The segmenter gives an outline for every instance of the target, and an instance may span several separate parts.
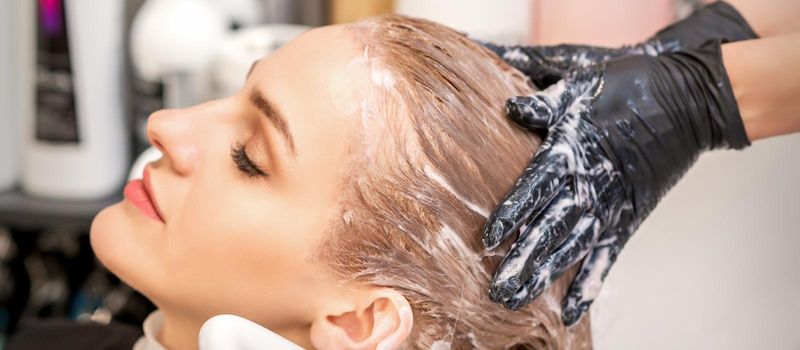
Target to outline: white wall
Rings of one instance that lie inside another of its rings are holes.
[[[428,19],[467,33],[474,38],[507,44],[518,44],[527,41],[530,20],[533,14],[531,0],[506,0],[500,1],[470,0],[394,0],[394,9],[396,13]]]
[[[608,277],[601,296],[593,307],[594,343],[598,349],[800,349],[800,210],[800,133],[758,142],[742,152],[724,151],[704,154],[684,178],[664,199],[627,245]]]

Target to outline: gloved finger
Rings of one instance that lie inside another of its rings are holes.
[[[581,269],[574,279],[566,296],[562,304],[562,320],[566,326],[570,326],[578,322],[587,311],[600,292],[603,282],[614,263],[621,248],[619,240],[616,235],[603,235],[598,243],[592,250],[584,261]]]
[[[498,45],[491,43],[478,41],[479,43],[486,47],[500,57],[508,64],[520,71],[531,79],[537,87],[544,88],[554,83],[563,78],[565,72],[571,69],[575,62],[567,58],[575,56],[578,51],[585,50],[587,47],[569,45],[547,46]]]
[[[600,223],[593,215],[586,215],[580,219],[565,242],[552,254],[542,264],[519,290],[504,303],[508,309],[517,310],[525,306],[537,297],[566,271],[585,257],[600,234]]]
[[[484,245],[489,249],[494,249],[501,243],[513,232],[521,226],[523,222],[534,216],[560,191],[564,184],[568,169],[567,156],[564,152],[553,152],[552,140],[546,140],[542,145],[529,166],[525,169],[516,183],[500,204],[491,215],[484,227],[482,238]]]
[[[487,41],[480,40],[476,39],[473,39],[474,41],[490,50],[498,56],[502,58],[509,49],[510,46],[506,45],[500,45]]]
[[[548,255],[560,245],[561,245],[585,211],[583,207],[576,204],[575,195],[570,186],[566,186],[522,233],[498,267],[490,286],[490,298],[496,302],[505,301],[521,288],[523,283],[529,280],[534,269],[538,268]]]
[[[568,106],[573,103],[576,95],[577,89],[571,85],[570,81],[562,79],[558,82],[545,89],[530,96],[519,96],[510,98],[506,102],[506,107],[507,115],[518,124],[527,129],[532,130],[549,129],[556,125],[562,118],[566,112]]]

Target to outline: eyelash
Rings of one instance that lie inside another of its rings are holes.
[[[231,156],[237,168],[243,173],[249,177],[267,177],[270,175],[262,169],[251,160],[245,151],[245,148],[243,144],[238,144],[232,148],[231,152]]]

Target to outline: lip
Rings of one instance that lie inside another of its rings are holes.
[[[149,165],[144,168],[143,178],[140,180],[132,180],[125,186],[124,193],[125,198],[135,206],[145,216],[162,223],[166,223],[159,209],[157,200],[152,189],[151,179],[149,175]]]
[[[158,201],[153,190],[152,183],[152,179],[150,176],[150,164],[145,166],[143,173],[143,181],[146,192],[147,191],[148,195],[151,200],[156,211],[162,221],[164,221],[162,213],[160,209]]]

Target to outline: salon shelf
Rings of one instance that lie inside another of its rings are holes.
[[[31,196],[23,193],[17,189],[4,192],[0,192],[0,225],[13,229],[28,230],[40,230],[53,229],[83,233],[88,232],[93,218],[102,208],[117,202],[122,199],[121,195],[122,191],[114,191],[114,195],[105,198],[93,200],[61,200]]]

